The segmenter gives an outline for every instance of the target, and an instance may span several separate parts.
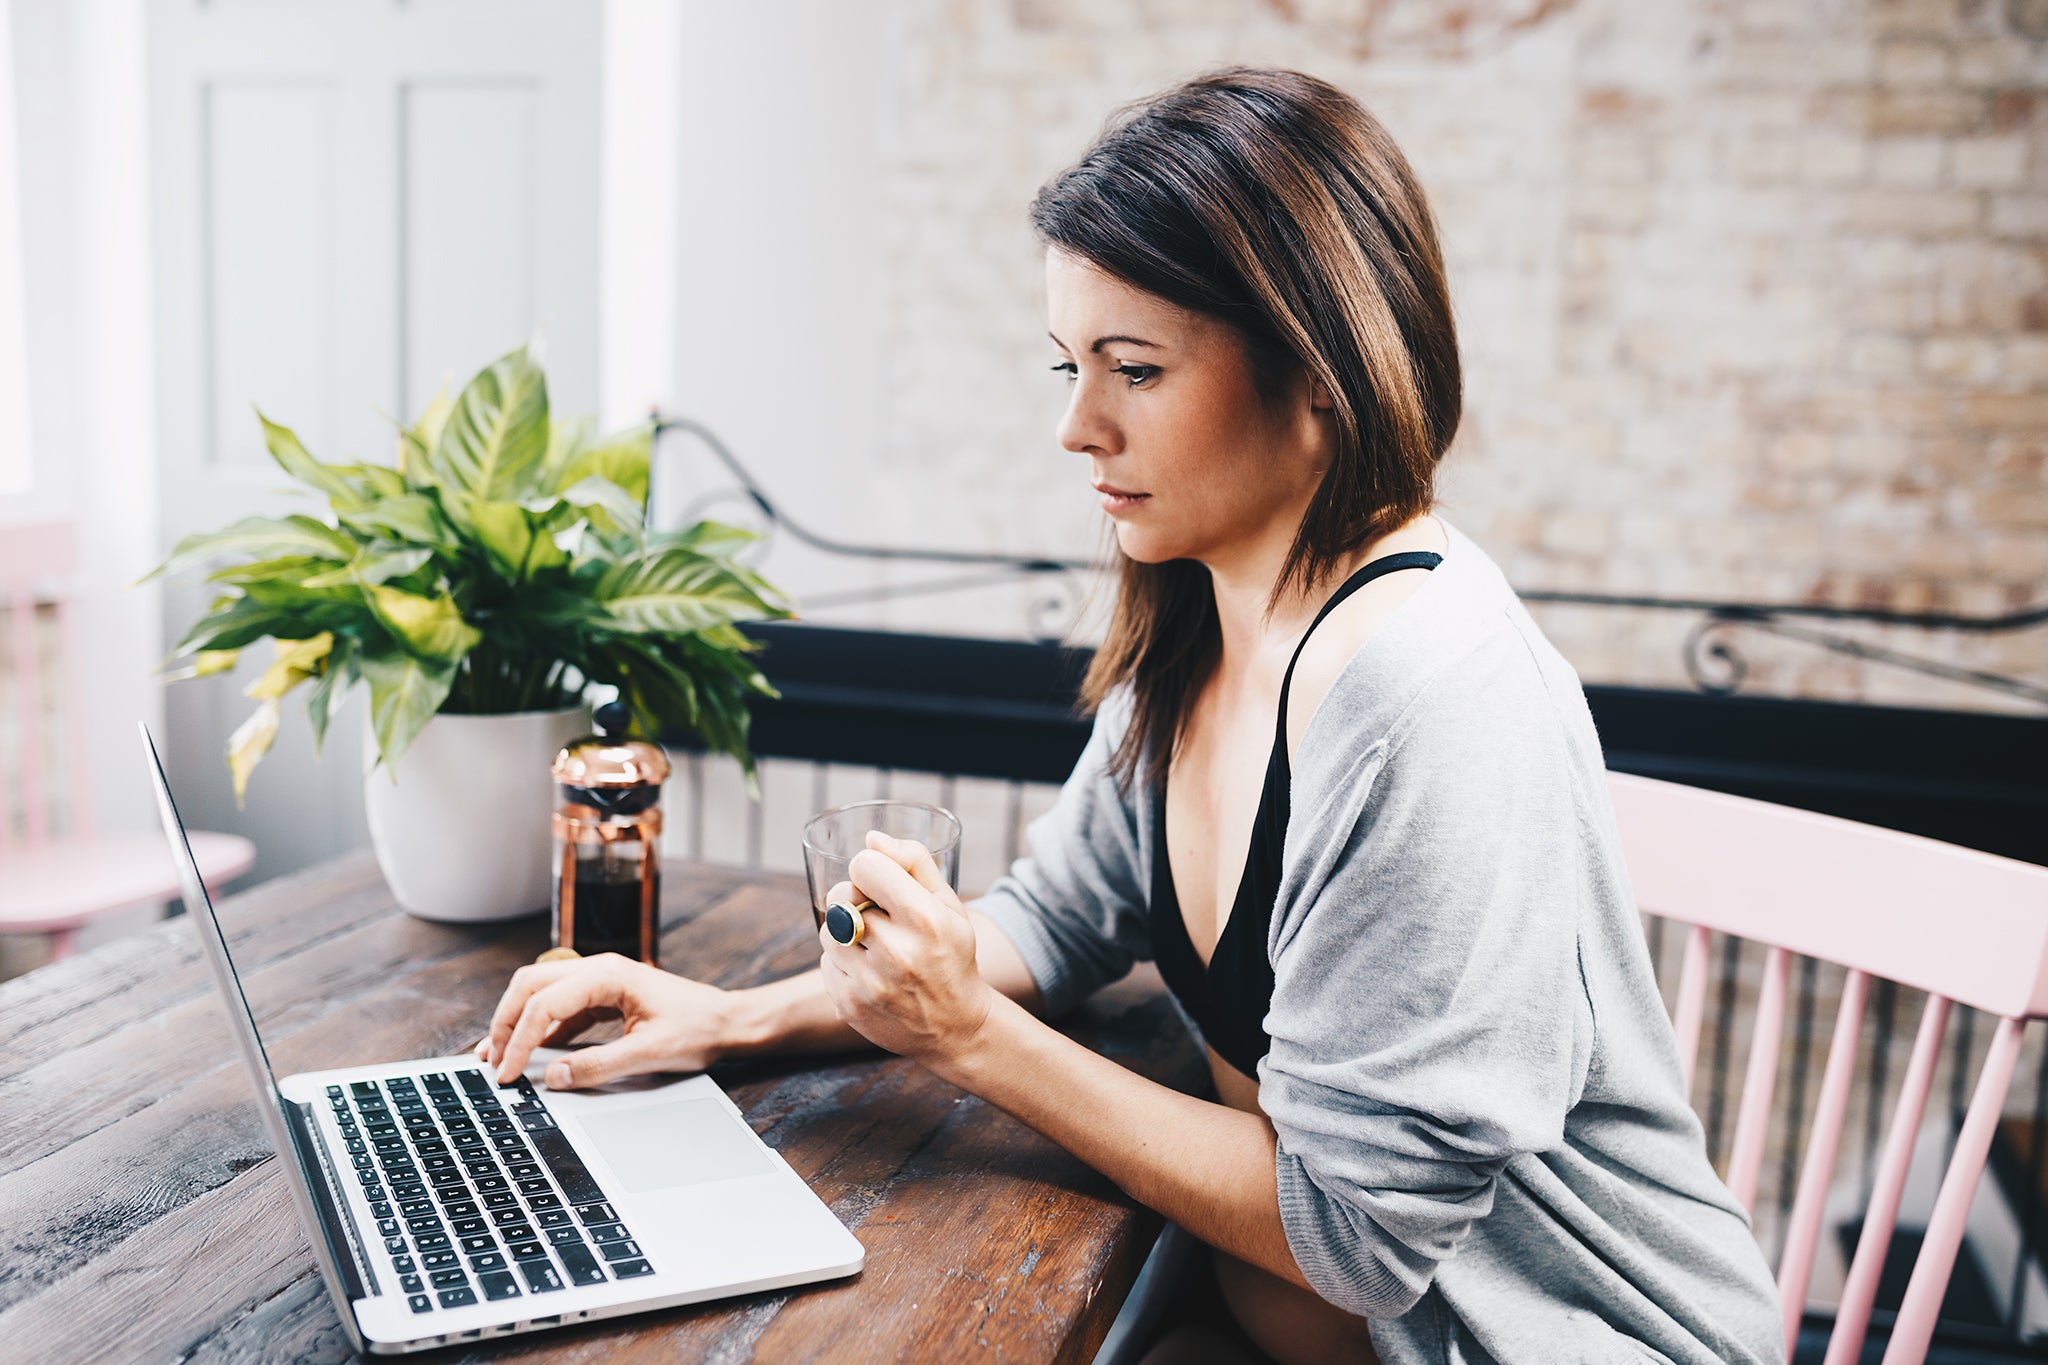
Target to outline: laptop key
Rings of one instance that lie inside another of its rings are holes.
[[[341,1097],[344,1093],[342,1087],[338,1084],[330,1084],[326,1086],[325,1093],[331,1098]]]
[[[486,1232],[464,1236],[461,1244],[465,1253],[474,1254],[495,1250],[497,1245],[496,1239]]]
[[[518,1267],[532,1293],[550,1292],[564,1287],[561,1278],[552,1265],[543,1259],[520,1261]]]
[[[402,1236],[390,1236],[385,1238],[385,1248],[387,1253],[395,1256],[403,1254],[407,1251],[407,1242]]]
[[[470,1264],[472,1269],[479,1272],[504,1269],[507,1263],[504,1256],[499,1252],[493,1251],[475,1255],[470,1257]]]
[[[363,1192],[365,1199],[375,1202],[387,1198],[385,1187],[382,1183],[369,1183],[364,1186]]]
[[[380,1093],[379,1088],[376,1082],[368,1080],[359,1080],[350,1084],[350,1088],[355,1095],[362,1097],[377,1097]]]
[[[617,1221],[617,1216],[609,1204],[600,1202],[578,1207],[576,1211],[578,1218],[585,1224]]]
[[[546,1261],[547,1257],[546,1249],[541,1243],[534,1241],[511,1242],[507,1248],[514,1260],[520,1262],[534,1260]]]
[[[606,1276],[588,1247],[579,1242],[560,1246],[556,1250],[573,1282],[579,1286],[604,1282]]]
[[[535,1221],[544,1228],[560,1227],[569,1223],[569,1214],[563,1209],[552,1209],[539,1212],[535,1216]]]
[[[555,1209],[561,1207],[561,1198],[551,1192],[533,1194],[528,1197],[528,1206],[535,1210]]]
[[[546,1234],[549,1242],[558,1247],[571,1243],[582,1243],[582,1233],[574,1226],[550,1227]]]
[[[517,1207],[494,1209],[490,1215],[494,1223],[501,1228],[527,1222],[526,1212]]]
[[[445,1234],[436,1233],[416,1237],[413,1242],[417,1249],[423,1252],[432,1251],[445,1251],[453,1244]]]
[[[615,1242],[602,1245],[598,1249],[606,1260],[614,1262],[639,1258],[641,1254],[635,1242],[628,1240],[621,1242]]]
[[[412,1256],[400,1254],[393,1257],[394,1268],[401,1274],[411,1274],[417,1269]]]
[[[468,1237],[483,1232],[489,1225],[486,1220],[481,1217],[472,1217],[453,1220],[452,1229],[455,1235],[462,1237]]]
[[[506,1242],[529,1241],[537,1239],[539,1235],[530,1224],[522,1222],[517,1224],[507,1225],[498,1229],[499,1234]]]
[[[571,1203],[580,1205],[601,1200],[605,1197],[572,1145],[558,1128],[528,1134],[544,1163],[551,1169],[563,1193]]]
[[[441,1155],[448,1152],[448,1145],[437,1138],[415,1142],[415,1148],[418,1154],[423,1157],[429,1157]]]
[[[478,1278],[487,1299],[498,1300],[521,1296],[521,1292],[513,1274],[507,1270],[483,1272]]]
[[[468,1283],[468,1276],[460,1267],[433,1272],[430,1278],[433,1285],[439,1289]]]
[[[394,1237],[399,1235],[400,1225],[396,1218],[385,1218],[378,1221],[378,1235],[385,1237]]]
[[[505,1208],[516,1206],[517,1202],[516,1196],[509,1192],[496,1192],[483,1196],[484,1207],[494,1209]]]
[[[630,1235],[622,1223],[614,1222],[589,1225],[588,1231],[591,1241],[602,1243],[627,1240]]]
[[[429,1233],[441,1230],[442,1226],[440,1219],[432,1214],[425,1214],[411,1217],[406,1220],[406,1225],[409,1230],[415,1233]]]
[[[439,1293],[439,1301],[444,1308],[451,1308],[474,1305],[477,1301],[475,1291],[465,1286],[460,1288],[444,1290]]]
[[[417,1199],[424,1196],[426,1187],[418,1181],[393,1182],[392,1189],[392,1196],[400,1200]]]
[[[449,1169],[432,1170],[429,1174],[429,1181],[437,1186],[460,1185],[464,1183],[463,1173],[457,1170]]]
[[[373,1164],[372,1158],[366,1153],[352,1153],[351,1157],[352,1166],[358,1170],[369,1170]]]
[[[479,1213],[479,1208],[473,1200],[463,1199],[449,1202],[444,1205],[444,1211],[450,1218],[476,1217]]]
[[[476,1178],[475,1187],[479,1193],[483,1193],[504,1190],[510,1187],[503,1176],[492,1175]]]
[[[612,1267],[614,1274],[621,1279],[651,1274],[652,1268],[648,1261],[642,1259],[617,1262]]]
[[[429,1270],[444,1268],[458,1264],[459,1259],[454,1251],[439,1250],[422,1254],[420,1258],[422,1265]]]
[[[424,1073],[420,1079],[427,1090],[445,1092],[453,1089],[446,1073]]]
[[[518,1183],[518,1187],[522,1193],[531,1194],[550,1192],[551,1188],[549,1182],[541,1178],[522,1179]]]
[[[410,1295],[407,1301],[412,1312],[417,1313],[430,1311],[433,1303],[425,1293]]]
[[[543,1174],[543,1169],[538,1163],[530,1162],[522,1162],[511,1165],[508,1169],[510,1176],[515,1179],[524,1179],[537,1177]]]
[[[401,1287],[404,1293],[415,1294],[422,1292],[425,1286],[422,1277],[414,1273],[409,1273],[401,1276]]]

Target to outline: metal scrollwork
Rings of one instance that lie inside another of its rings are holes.
[[[1688,677],[1700,691],[1716,695],[1728,695],[1738,692],[1750,672],[1748,660],[1730,637],[1740,619],[1722,616],[1708,616],[1700,621],[1688,632],[1683,648],[1683,659]]]
[[[1913,613],[1799,603],[1769,603],[1533,590],[1520,593],[1524,602],[1694,613],[1702,617],[1684,638],[1683,661],[1688,677],[1700,691],[1722,695],[1737,692],[1749,678],[1752,666],[1734,638],[1738,630],[1754,631],[1847,657],[1957,683],[2048,706],[2048,686],[2026,679],[1970,668],[1878,644],[1808,621],[1978,635],[2016,633],[2048,626],[2048,604],[1998,616]],[[771,537],[781,532],[805,546],[834,556],[944,566],[966,572],[806,597],[806,608],[841,606],[990,587],[1022,578],[1032,585],[1025,604],[1026,632],[1036,639],[1060,638],[1076,624],[1086,601],[1085,576],[1097,567],[1088,560],[864,545],[825,537],[792,520],[769,497],[719,437],[700,422],[654,414],[656,443],[670,431],[690,435],[724,467],[738,486],[701,494],[689,504],[689,516],[736,501],[751,509],[743,523],[765,535],[755,553],[765,553]]]

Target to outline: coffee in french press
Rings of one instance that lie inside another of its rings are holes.
[[[617,701],[596,708],[597,733],[574,741],[558,753],[551,771],[557,786],[557,804],[552,819],[555,872],[552,900],[554,943],[584,956],[613,951],[658,966],[661,811],[661,787],[671,768],[660,745],[627,737],[631,712]]]

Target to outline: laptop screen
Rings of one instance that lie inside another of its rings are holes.
[[[278,1088],[251,1011],[230,958],[225,937],[212,906],[178,814],[160,758],[146,724],[139,723],[162,822],[179,875],[189,919],[224,1000],[230,1028],[257,1089],[259,1111],[283,1162],[296,1207],[309,1236],[320,1270],[350,1339],[361,1349],[361,1339],[332,1233],[317,1211],[312,1182],[317,1177],[308,1164],[313,1155],[301,1150],[288,1127],[285,1108],[290,1103]]]

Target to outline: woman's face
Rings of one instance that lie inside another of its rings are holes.
[[[1277,399],[1260,394],[1243,342],[1230,326],[1123,283],[1077,257],[1053,247],[1046,256],[1049,329],[1072,389],[1057,435],[1065,449],[1090,456],[1089,476],[1112,520],[1123,552],[1144,563],[1191,557],[1217,568],[1290,543],[1328,461],[1329,407],[1301,376]]]

